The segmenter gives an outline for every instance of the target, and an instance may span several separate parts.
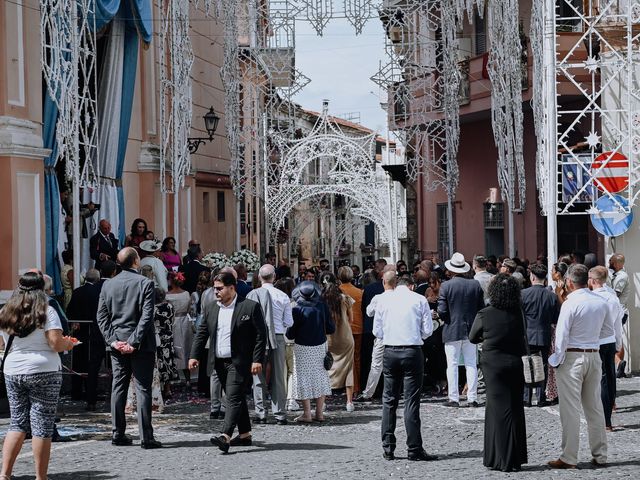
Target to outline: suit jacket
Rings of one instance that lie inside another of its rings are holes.
[[[90,256],[95,262],[95,268],[99,270],[101,266],[102,262],[99,255],[103,253],[109,256],[111,260],[115,262],[118,254],[118,242],[113,233],[109,233],[108,237],[110,238],[111,244],[106,240],[100,232],[98,232],[90,238]]]
[[[258,303],[261,307],[267,331],[267,348],[272,349],[277,349],[277,345],[272,309],[272,303],[271,296],[268,290],[264,288],[259,288],[250,291],[246,296],[246,298]]]
[[[212,270],[208,267],[195,260],[193,260],[186,264],[183,264],[182,269],[185,275],[185,280],[184,284],[182,288],[187,291],[191,294],[196,290],[198,279],[201,272],[206,271]]]
[[[484,308],[484,293],[479,283],[475,280],[457,276],[443,283],[440,287],[437,312],[444,323],[443,328],[443,343],[464,340],[468,340],[469,333],[474,320],[478,311]]]
[[[363,322],[363,333],[372,333],[373,329],[373,317],[369,317],[366,312],[366,307],[370,304],[373,297],[384,292],[384,288],[381,280],[380,280],[368,285],[364,288],[361,307]]]
[[[155,352],[156,348],[154,316],[154,282],[132,270],[123,270],[119,275],[105,282],[100,293],[97,317],[97,322],[105,340],[110,345],[116,341],[125,341],[141,352]]]
[[[87,338],[92,342],[104,344],[104,340],[97,322],[97,313],[100,294],[103,282],[99,282],[95,284],[86,283],[80,287],[74,290],[67,309],[67,315],[70,321],[77,320],[92,320],[91,325],[85,324],[81,324],[81,331],[83,339]]]
[[[266,337],[266,329],[261,307],[258,303],[248,299],[242,299],[238,297],[232,316],[231,327],[231,360],[237,371],[246,375],[250,374],[251,363],[257,363],[263,364],[265,359]],[[195,335],[190,355],[190,359],[199,359],[204,350],[208,339],[210,343],[207,364],[207,374],[211,376],[215,367],[218,318],[220,309],[217,302],[213,302],[204,306],[204,319]]]
[[[556,294],[545,287],[541,285],[534,285],[530,287],[522,290],[522,309],[525,316],[527,327],[527,338],[530,345],[543,346],[550,346],[551,342],[551,325],[557,323],[560,309],[560,304]]]

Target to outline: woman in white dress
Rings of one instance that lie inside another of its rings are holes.
[[[181,288],[185,280],[183,273],[179,272],[171,272],[169,275],[169,291],[165,298],[173,306],[174,312],[173,334],[176,368],[182,371],[185,377],[187,387],[190,388],[190,372],[188,368],[188,362],[191,350],[193,340],[195,325],[189,314],[191,299],[189,293]]]

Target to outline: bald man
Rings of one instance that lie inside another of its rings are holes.
[[[161,443],[155,440],[151,423],[152,411],[152,384],[156,353],[156,345],[154,319],[154,285],[152,281],[138,273],[140,266],[140,258],[135,249],[128,247],[118,252],[117,259],[122,269],[121,273],[104,284],[100,294],[97,316],[97,321],[106,343],[111,347],[111,356],[113,377],[111,401],[112,427],[112,445],[117,446],[132,445],[132,439],[125,435],[126,425],[125,408],[128,389],[132,374],[135,379],[137,399],[137,415],[142,448],[147,449],[161,448]]]
[[[118,242],[111,230],[111,225],[109,221],[103,218],[99,223],[98,232],[90,238],[90,256],[95,262],[95,269],[100,270],[103,262],[108,260],[115,261],[118,253]]]
[[[255,301],[261,305],[268,332],[267,363],[271,362],[271,400],[272,412],[278,425],[287,425],[286,406],[287,391],[285,370],[286,366],[286,346],[284,336],[286,329],[293,325],[292,309],[289,297],[283,292],[273,286],[276,275],[274,265],[266,264],[260,268],[258,273],[262,286],[248,293],[246,298]],[[267,423],[267,407],[265,403],[267,385],[264,373],[267,369],[263,367],[262,372],[253,376],[253,392],[255,408],[255,416],[254,420],[258,423]]]

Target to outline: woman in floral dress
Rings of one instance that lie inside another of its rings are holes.
[[[156,288],[156,302],[154,319],[156,331],[158,338],[156,363],[159,374],[164,400],[171,397],[170,382],[179,378],[178,371],[175,364],[175,355],[172,329],[174,320],[174,311],[172,305],[166,301],[166,294],[162,289]]]
[[[552,279],[555,284],[554,290],[561,305],[567,297],[568,293],[565,282],[564,277],[568,269],[567,263],[559,262],[552,266]],[[554,368],[548,367],[548,376],[545,394],[546,402],[553,404],[557,402],[558,395]],[[555,335],[556,325],[552,325],[551,338],[551,343],[549,355],[554,353],[556,344],[555,339]]]

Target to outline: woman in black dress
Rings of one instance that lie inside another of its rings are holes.
[[[505,274],[497,274],[491,282],[488,289],[490,305],[478,312],[468,337],[472,343],[482,343],[482,368],[486,385],[486,402],[483,464],[490,469],[504,471],[518,471],[527,461],[526,431],[523,400],[524,383],[523,366],[521,358],[525,353],[524,325],[521,313],[520,286],[514,278]]]

